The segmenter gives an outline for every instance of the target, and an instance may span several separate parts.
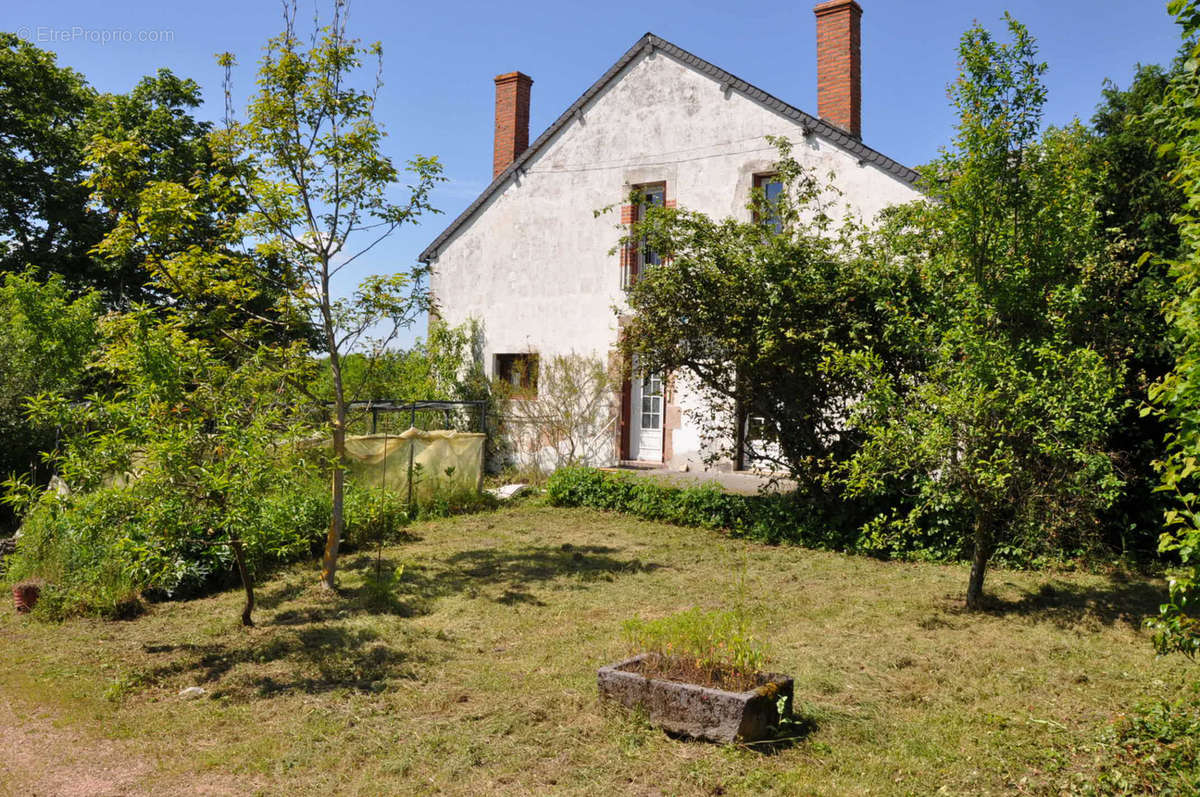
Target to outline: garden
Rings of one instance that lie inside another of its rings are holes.
[[[80,618],[44,625],[4,612],[0,704],[10,725],[4,741],[6,762],[28,762],[16,775],[36,791],[67,794],[76,772],[100,772],[100,792],[209,793],[384,794],[412,790],[461,794],[495,791],[590,794],[839,793],[928,794],[933,786],[949,793],[1139,793],[1168,767],[1194,765],[1196,704],[1185,659],[1153,657],[1142,621],[1156,612],[1165,585],[1129,572],[1035,572],[1002,570],[995,576],[994,601],[981,615],[962,608],[964,565],[898,562],[767,544],[585,508],[559,508],[528,499],[514,507],[416,523],[383,548],[383,567],[397,582],[386,602],[378,602],[368,583],[378,563],[374,549],[349,553],[336,595],[319,589],[310,563],[283,568],[261,585],[256,626],[244,630],[237,621],[242,596],[236,588],[188,601],[158,604],[138,619],[116,622]],[[713,746],[666,735],[641,715],[601,703],[596,671],[638,649],[627,624],[658,620],[695,607],[710,612],[740,607],[771,668],[795,678],[795,709],[777,742]],[[1172,745],[1157,742],[1170,728],[1134,711],[1165,701],[1191,706],[1192,727],[1178,728]],[[51,747],[55,764],[30,753]]]
[[[5,242],[48,228],[72,238],[50,252],[0,246],[0,583],[13,592],[13,611],[0,612],[2,787],[34,793],[569,793],[1188,794],[1200,792],[1200,618],[1200,424],[1200,229],[1193,214],[1200,194],[1200,5],[1171,0],[1185,36],[1171,65],[1140,67],[1130,88],[1107,86],[1092,122],[1044,128],[1045,69],[1030,31],[1010,16],[1000,36],[977,24],[963,34],[950,98],[958,117],[950,142],[921,172],[923,200],[888,210],[871,225],[834,214],[830,187],[773,137],[778,195],[753,191],[746,218],[719,219],[667,204],[613,229],[614,250],[642,245],[663,256],[629,290],[614,351],[521,357],[536,370],[491,379],[479,324],[440,322],[426,267],[365,278],[351,291],[338,289],[341,270],[396,230],[426,217],[444,168],[435,156],[393,163],[374,113],[382,49],[349,36],[342,2],[312,32],[297,30],[295,6],[286,4],[284,32],[266,44],[245,114],[236,115],[237,60],[222,54],[227,113],[221,126],[198,120],[199,86],[164,69],[124,94],[101,94],[34,44],[2,33],[0,84],[22,86],[12,157],[31,177],[0,186],[31,209]],[[756,460],[789,489],[739,495],[590,467],[615,458],[616,395],[634,364],[695,384],[709,465]],[[400,334],[428,318],[428,335],[402,348]]]

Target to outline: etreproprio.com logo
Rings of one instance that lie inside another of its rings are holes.
[[[90,28],[81,26],[58,27],[54,26],[21,26],[16,32],[21,39],[38,44],[71,43],[81,43],[105,45],[114,44],[149,43],[169,43],[174,41],[175,34],[174,30],[133,30],[121,28]]]

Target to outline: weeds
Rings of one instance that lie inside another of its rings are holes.
[[[652,654],[644,667],[644,672],[673,680],[682,680],[739,691],[758,685],[756,675],[765,665],[766,657],[763,646],[751,633],[749,621],[744,611],[709,611],[693,608],[664,618],[653,620],[632,619],[625,622],[623,628],[625,638],[634,651]]]

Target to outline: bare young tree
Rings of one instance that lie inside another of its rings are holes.
[[[527,372],[519,373],[511,382],[497,381],[496,391],[501,400],[501,413],[519,456],[526,456],[540,468],[557,468],[609,459],[612,452],[612,430],[615,420],[614,391],[619,382],[617,375],[599,358],[573,352],[563,355],[554,355],[543,360],[533,353],[525,358]]]
[[[295,0],[284,5],[284,31],[268,42],[258,71],[257,90],[250,100],[245,121],[234,120],[230,75],[236,61],[228,52],[218,59],[226,71],[227,123],[216,139],[222,152],[247,180],[244,187],[252,205],[245,217],[245,235],[256,241],[260,256],[285,261],[297,278],[297,288],[284,296],[290,310],[312,320],[331,371],[332,403],[328,416],[333,443],[332,514],[323,560],[322,585],[333,589],[344,518],[345,445],[347,401],[341,363],[345,354],[365,346],[381,350],[428,307],[420,271],[366,277],[350,297],[340,297],[334,289],[335,277],[367,254],[401,225],[415,222],[422,213],[435,211],[427,200],[442,171],[436,157],[415,157],[407,163],[413,178],[404,200],[394,203],[389,197],[400,171],[382,150],[383,132],[374,114],[381,82],[382,50],[380,43],[365,45],[347,34],[348,1],[335,0],[330,23],[317,26],[306,43],[297,33]],[[354,85],[366,57],[376,61],[373,83],[365,90]]]

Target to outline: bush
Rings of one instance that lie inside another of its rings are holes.
[[[234,571],[233,551],[223,541],[207,542],[223,519],[212,510],[178,495],[151,494],[141,483],[67,495],[47,493],[37,500],[25,516],[15,552],[6,560],[2,579],[9,584],[31,577],[46,581],[36,612],[41,618],[56,620],[78,615],[124,618],[135,611],[143,594],[156,598],[186,598],[232,583]],[[259,497],[252,520],[255,532],[246,536],[249,553],[265,568],[310,557],[321,550],[329,524],[331,498],[325,480],[284,469],[275,488]],[[394,539],[414,520],[437,518],[494,508],[496,499],[467,490],[436,490],[410,513],[405,494],[351,486],[346,493],[346,546],[352,549]]]
[[[377,543],[381,537],[385,541],[398,538],[412,521],[435,519],[493,509],[499,504],[492,495],[458,487],[445,487],[435,484],[432,491],[416,499],[410,509],[406,493],[358,486],[350,483],[346,491],[346,527],[344,543],[351,548]]]
[[[232,573],[233,555],[227,544],[208,544],[209,531],[223,520],[179,496],[150,495],[138,483],[125,487],[113,487],[69,495],[45,494],[25,516],[15,553],[9,558],[5,581],[12,582],[37,577],[47,582],[36,611],[45,619],[60,619],[71,615],[128,616],[143,593],[161,597],[187,597],[224,583]],[[260,533],[254,536],[258,561],[274,565],[308,556],[324,537],[329,515],[329,497],[323,483],[282,480],[278,488],[261,496],[253,522]]]
[[[26,516],[15,551],[9,559],[5,579],[11,583],[32,578],[45,580],[36,610],[39,617],[58,618],[73,614],[113,615],[131,600],[136,600],[142,586],[124,565],[120,545],[125,536],[137,537],[137,530],[131,527],[130,519],[137,515],[138,501],[132,491],[111,489],[72,499],[43,500]]]
[[[750,496],[726,493],[714,485],[683,487],[672,486],[647,478],[586,468],[565,468],[554,473],[548,481],[547,490],[550,503],[557,506],[583,506],[632,514],[642,518],[685,526],[725,531],[735,536],[772,544],[789,543],[817,549],[860,552],[882,557],[952,558],[941,553],[953,549],[936,539],[885,538],[862,531],[859,525],[795,494],[768,493]]]

